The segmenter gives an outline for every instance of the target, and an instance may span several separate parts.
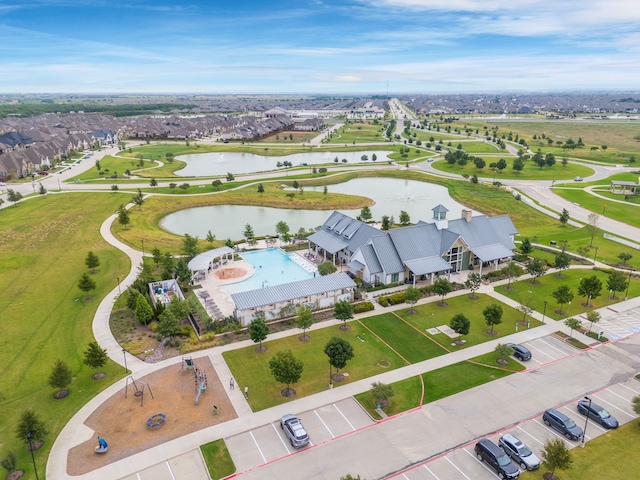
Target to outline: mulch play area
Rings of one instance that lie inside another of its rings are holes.
[[[129,380],[126,399],[125,397],[125,380],[121,380],[122,389],[108,400],[88,418],[85,424],[96,432],[96,437],[71,449],[68,454],[67,471],[68,475],[81,475],[192,432],[233,419],[237,417],[224,386],[218,377],[208,357],[193,358],[200,372],[205,371],[207,387],[200,395],[199,404],[195,405],[196,383],[193,369],[181,369],[180,364],[170,366],[139,379],[135,378],[138,389],[144,391],[142,407],[141,397],[135,395],[136,389]],[[108,442],[108,451],[103,454],[95,454],[94,449],[97,444],[97,433]],[[152,416],[161,413],[166,416],[166,421],[160,425],[151,427],[146,424]],[[147,388],[141,389],[141,380],[150,387],[153,398]],[[220,412],[214,415],[213,408],[215,404]]]

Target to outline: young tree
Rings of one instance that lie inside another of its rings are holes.
[[[291,350],[278,351],[269,361],[269,367],[272,374],[276,381],[287,385],[287,388],[282,391],[282,396],[289,397],[295,395],[295,390],[291,389],[290,385],[298,382],[302,374],[304,366],[302,361],[294,356]]]
[[[561,314],[563,313],[562,308],[563,304],[567,304],[573,300],[574,296],[570,289],[568,285],[560,285],[556,290],[552,292],[552,295],[559,305],[559,310],[555,313]]]
[[[595,213],[590,213],[588,216],[588,223],[587,227],[589,232],[591,236],[589,248],[593,247],[593,240],[596,230],[597,232],[598,227],[599,215]]]
[[[551,470],[551,478],[557,478],[554,473],[556,469],[565,470],[569,469],[572,465],[572,461],[570,452],[566,445],[564,439],[556,438],[546,442],[541,453],[541,458]]]
[[[568,327],[570,328],[570,337],[572,337],[573,330],[578,329],[580,328],[582,323],[579,319],[574,318],[570,318],[565,320],[564,324]]]
[[[481,278],[479,274],[475,272],[473,272],[468,275],[467,279],[464,284],[466,288],[470,290],[469,298],[473,299],[477,299],[475,292],[480,288],[481,284]]]
[[[537,279],[544,274],[545,270],[545,266],[543,262],[540,258],[531,258],[527,263],[526,270],[528,274],[532,275],[533,278],[529,281],[532,283],[539,283]]]
[[[306,334],[306,330],[312,326],[313,322],[313,314],[310,308],[302,304],[296,311],[296,321],[298,328],[303,329],[303,336],[299,338],[302,340],[308,340],[309,337]]]
[[[264,319],[260,315],[256,315],[256,318],[253,319],[249,326],[249,333],[251,340],[255,343],[259,343],[259,347],[255,350],[261,353],[267,350],[265,346],[264,350],[262,346],[262,341],[266,339],[269,332],[269,328]]]
[[[7,192],[7,197],[8,201],[12,203],[17,204],[23,197],[22,193],[14,191],[13,189],[7,189],[6,194]]]
[[[198,237],[193,237],[187,233],[184,236],[182,243],[182,251],[187,258],[187,262],[193,258],[197,255],[199,251],[198,246]]]
[[[616,257],[621,260],[623,265],[627,265],[628,261],[634,256],[630,253],[626,252],[622,252]]]
[[[366,206],[361,209],[360,215],[356,218],[359,220],[366,223],[372,219],[372,216],[371,211],[369,206]]]
[[[440,306],[444,306],[446,305],[444,301],[445,296],[453,290],[452,284],[444,277],[440,277],[434,282],[433,287],[433,292],[442,297],[440,302],[437,304]]]
[[[586,317],[588,322],[590,322],[589,331],[590,332],[592,328],[594,323],[598,323],[601,319],[601,315],[598,311],[594,310],[591,310],[586,313]]]
[[[72,373],[70,369],[66,363],[62,360],[58,359],[52,368],[48,381],[48,384],[59,392],[64,390],[71,384],[72,378]]]
[[[499,344],[495,347],[494,351],[497,355],[498,356],[498,360],[502,360],[503,362],[507,362],[509,357],[514,354],[514,349],[511,347],[507,345],[503,344]]]
[[[262,196],[265,190],[262,183],[259,183],[257,188],[257,192]]]
[[[138,193],[133,197],[132,198],[132,203],[139,206],[141,208],[144,202],[144,198],[142,193],[140,189],[138,189]]]
[[[485,319],[486,324],[491,327],[489,334],[494,335],[495,333],[492,326],[502,323],[502,319],[503,311],[501,306],[497,304],[491,304],[485,308],[482,313]]]
[[[522,241],[520,249],[523,254],[530,254],[533,250],[530,239],[527,237]]]
[[[554,266],[558,271],[556,276],[559,278],[562,278],[562,270],[569,268],[571,261],[571,257],[566,253],[562,252],[555,256],[555,264]]]
[[[276,232],[280,235],[281,243],[283,240],[286,244],[290,239],[290,228],[287,224],[287,223],[283,221],[279,221],[276,225]]]
[[[614,299],[617,298],[615,293],[625,291],[628,285],[628,281],[626,275],[622,272],[614,270],[609,274],[607,281],[607,289],[612,292]]]
[[[169,309],[165,309],[158,317],[159,321],[157,328],[158,335],[163,338],[170,338],[179,335],[181,332],[181,327],[179,318]]]
[[[506,290],[511,290],[510,284],[512,279],[517,278],[524,273],[523,269],[519,265],[512,261],[510,261],[502,270],[503,273],[507,275],[508,283],[505,287]]]
[[[577,293],[581,296],[587,297],[587,301],[586,306],[588,309],[590,306],[590,300],[598,297],[601,293],[602,288],[602,284],[601,280],[594,276],[584,278],[580,281]]]
[[[632,400],[632,408],[635,413],[639,415],[640,415],[640,395],[636,395]]]
[[[153,177],[150,181],[150,186],[155,187],[159,184],[158,183],[156,179],[154,178]]]
[[[43,184],[41,183],[40,182],[39,191],[38,193],[41,195],[45,195],[47,192],[47,191]]]
[[[79,281],[78,282],[78,288],[87,294],[96,288],[96,283],[89,277],[87,273],[83,273]]]
[[[381,230],[386,231],[388,231],[391,227],[390,217],[386,215],[383,215],[381,221]]]
[[[379,408],[383,408],[389,405],[389,399],[395,395],[393,388],[391,385],[384,384],[380,382],[373,382],[372,385],[371,394],[378,409]]]
[[[29,433],[32,440],[43,440],[48,435],[49,431],[38,415],[30,408],[22,412],[16,430],[16,436],[18,440],[27,444],[29,443]]]
[[[454,315],[451,320],[449,325],[452,330],[459,335],[457,340],[460,341],[462,335],[468,335],[470,328],[470,321],[463,313],[459,313]]]
[[[140,293],[137,294],[134,315],[141,324],[146,325],[152,320],[153,316],[153,310],[151,306],[144,295]]]
[[[336,374],[334,378],[337,378],[339,370],[345,368],[348,361],[353,358],[354,354],[352,345],[345,340],[339,337],[334,337],[329,340],[324,349],[324,353],[328,356],[330,365],[336,368]],[[342,380],[341,376],[338,380]]]
[[[560,222],[563,227],[566,227],[566,225],[570,219],[570,215],[568,211],[569,210],[563,209],[562,213],[560,214],[559,219]]]
[[[401,211],[400,213],[399,220],[400,224],[404,226],[405,226],[409,225],[411,221],[410,218],[409,214],[405,211]]]
[[[343,330],[348,330],[349,328],[346,324],[347,320],[353,319],[353,307],[351,303],[345,300],[341,300],[336,302],[334,306],[334,317],[339,320],[340,320],[344,323],[340,328]]]
[[[318,270],[318,274],[322,276],[334,273],[337,271],[337,267],[331,261],[327,260],[319,264],[317,268]]]
[[[408,310],[408,314],[413,314],[417,312],[413,307],[422,297],[422,293],[419,289],[412,286],[409,286],[404,292],[404,301],[411,306]]]
[[[243,233],[243,237],[249,242],[253,239],[255,235],[253,229],[251,225],[247,223],[242,233]]]
[[[117,212],[118,220],[119,224],[123,226],[126,230],[127,225],[130,223],[130,218],[129,213],[124,204],[121,204]]]
[[[208,230],[205,240],[212,246],[214,241],[216,240],[216,239],[215,235],[213,235],[211,230]]]
[[[229,172],[226,177],[227,182],[230,182],[235,180],[235,179],[234,175],[230,172]]]
[[[107,351],[99,346],[97,342],[94,341],[89,343],[87,349],[84,353],[84,358],[83,363],[89,367],[97,370],[103,367],[107,362],[108,358]]]
[[[156,266],[156,268],[158,268],[160,263],[163,259],[163,254],[159,248],[155,246],[152,250],[152,257]]]
[[[9,451],[6,457],[0,460],[0,465],[10,474],[16,471],[17,459],[15,453]],[[10,479],[10,476],[5,477]]]
[[[85,260],[85,262],[86,266],[90,269],[91,273],[96,273],[96,268],[100,266],[100,261],[97,255],[96,255],[91,251],[89,251]]]

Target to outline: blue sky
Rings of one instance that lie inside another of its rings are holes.
[[[385,94],[404,93],[587,90],[640,90],[640,7],[636,0],[277,0],[204,1],[126,0],[0,0],[0,93],[202,93],[215,94],[306,93]]]

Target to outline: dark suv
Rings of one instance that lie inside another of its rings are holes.
[[[578,426],[577,426],[573,420],[564,414],[554,409],[547,409],[543,415],[543,421],[546,425],[555,429],[564,435],[567,439],[574,440],[580,440],[583,435],[583,430]]]
[[[490,440],[485,438],[478,441],[474,448],[478,460],[486,462],[496,473],[500,479],[515,479],[519,477],[520,472],[519,468],[515,465],[507,454]]]
[[[522,361],[527,361],[531,359],[532,355],[530,351],[524,346],[519,344],[507,343],[506,345],[512,348],[514,352],[513,356]]]

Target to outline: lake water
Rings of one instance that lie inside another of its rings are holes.
[[[263,156],[249,153],[229,152],[216,152],[182,155],[176,158],[187,163],[186,167],[175,172],[178,176],[214,176],[227,175],[227,173],[238,174],[254,173],[278,170],[276,163],[286,161],[291,162],[293,166],[299,166],[303,164],[313,165],[333,163],[336,156],[340,160],[339,165],[344,165],[342,159],[347,159],[347,164],[362,163],[361,157],[366,154],[369,160],[365,163],[373,164],[371,159],[374,153],[377,157],[376,163],[391,161],[388,156],[392,151],[379,151],[337,152],[318,152],[300,153],[283,156]]]
[[[224,205],[191,208],[168,214],[160,223],[161,227],[173,233],[182,235],[186,233],[204,239],[210,229],[219,241],[228,238],[239,240],[243,238],[242,233],[246,224],[250,224],[256,236],[275,235],[275,226],[280,221],[286,222],[293,234],[302,227],[308,230],[322,225],[332,211],[284,209],[250,206]],[[460,218],[463,207],[449,196],[447,189],[443,186],[412,180],[375,177],[365,177],[338,184],[327,186],[329,197],[332,192],[365,196],[375,201],[375,205],[370,207],[374,220],[379,221],[383,215],[393,216],[397,222],[402,210],[410,214],[412,224],[422,220],[430,220],[433,215],[431,209],[442,203],[449,211],[446,218],[453,219]],[[359,210],[339,210],[354,218],[360,214]],[[324,187],[305,187],[306,191],[316,190],[322,192]]]

